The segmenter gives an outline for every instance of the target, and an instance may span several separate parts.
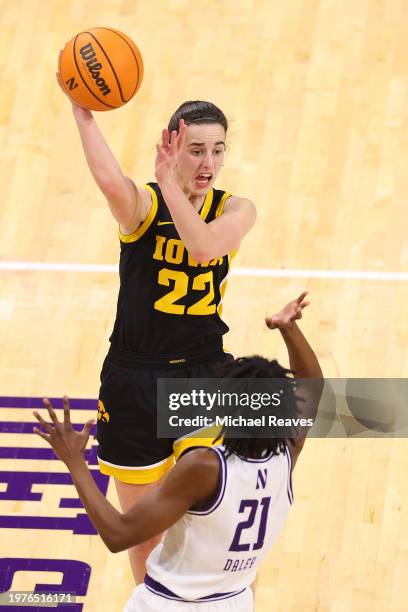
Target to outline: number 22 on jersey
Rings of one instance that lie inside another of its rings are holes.
[[[158,280],[159,284],[169,288],[173,282],[173,287],[163,296],[154,303],[154,308],[159,311],[171,314],[181,315],[185,314],[192,315],[210,315],[216,313],[216,304],[213,302],[214,298],[214,289],[213,270],[198,275],[193,278],[191,287],[192,291],[206,291],[206,294],[200,299],[188,307],[184,305],[176,303],[189,293],[190,278],[186,272],[164,268],[159,271]]]

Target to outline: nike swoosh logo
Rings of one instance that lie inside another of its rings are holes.
[[[173,224],[173,222],[168,222],[158,221],[157,225]]]

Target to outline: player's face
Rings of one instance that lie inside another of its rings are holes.
[[[226,136],[224,128],[219,124],[213,123],[187,126],[186,138],[184,146],[178,157],[177,170],[177,176],[179,183],[185,192],[198,196],[203,195],[211,188],[222,166],[225,152],[225,144]]]

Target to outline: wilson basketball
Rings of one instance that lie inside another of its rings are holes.
[[[59,71],[63,88],[70,97],[80,105],[90,110],[105,111],[117,108],[128,102],[135,94],[139,88],[143,77],[143,62],[141,54],[135,43],[127,36],[113,28],[90,28],[78,34],[66,44],[60,56],[59,63]]]

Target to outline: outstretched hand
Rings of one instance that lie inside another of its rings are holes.
[[[51,404],[48,399],[44,399],[43,402],[48,411],[52,424],[47,423],[37,411],[32,412],[41,425],[43,430],[35,427],[33,431],[49,443],[55,453],[67,466],[81,458],[86,447],[94,420],[91,419],[86,422],[81,432],[77,432],[73,429],[70,417],[70,406],[68,397],[64,396],[63,400],[64,418],[63,422],[59,421]]]
[[[92,119],[93,116],[90,110],[80,106],[68,93],[63,85],[60,72],[60,64],[62,52],[61,50],[59,54],[58,67],[58,71],[56,72],[56,76],[57,82],[63,93],[68,97],[71,102],[74,115],[80,119],[86,120]]]
[[[281,311],[274,315],[265,318],[266,325],[271,329],[290,329],[296,320],[302,318],[302,310],[309,305],[309,302],[304,300],[309,293],[305,291],[296,299],[288,303]]]
[[[162,140],[160,144],[156,145],[155,176],[158,183],[162,182],[174,176],[175,170],[177,163],[178,156],[184,145],[187,127],[182,118],[179,123],[179,131],[174,130],[170,133],[168,129],[164,129],[162,132]]]

